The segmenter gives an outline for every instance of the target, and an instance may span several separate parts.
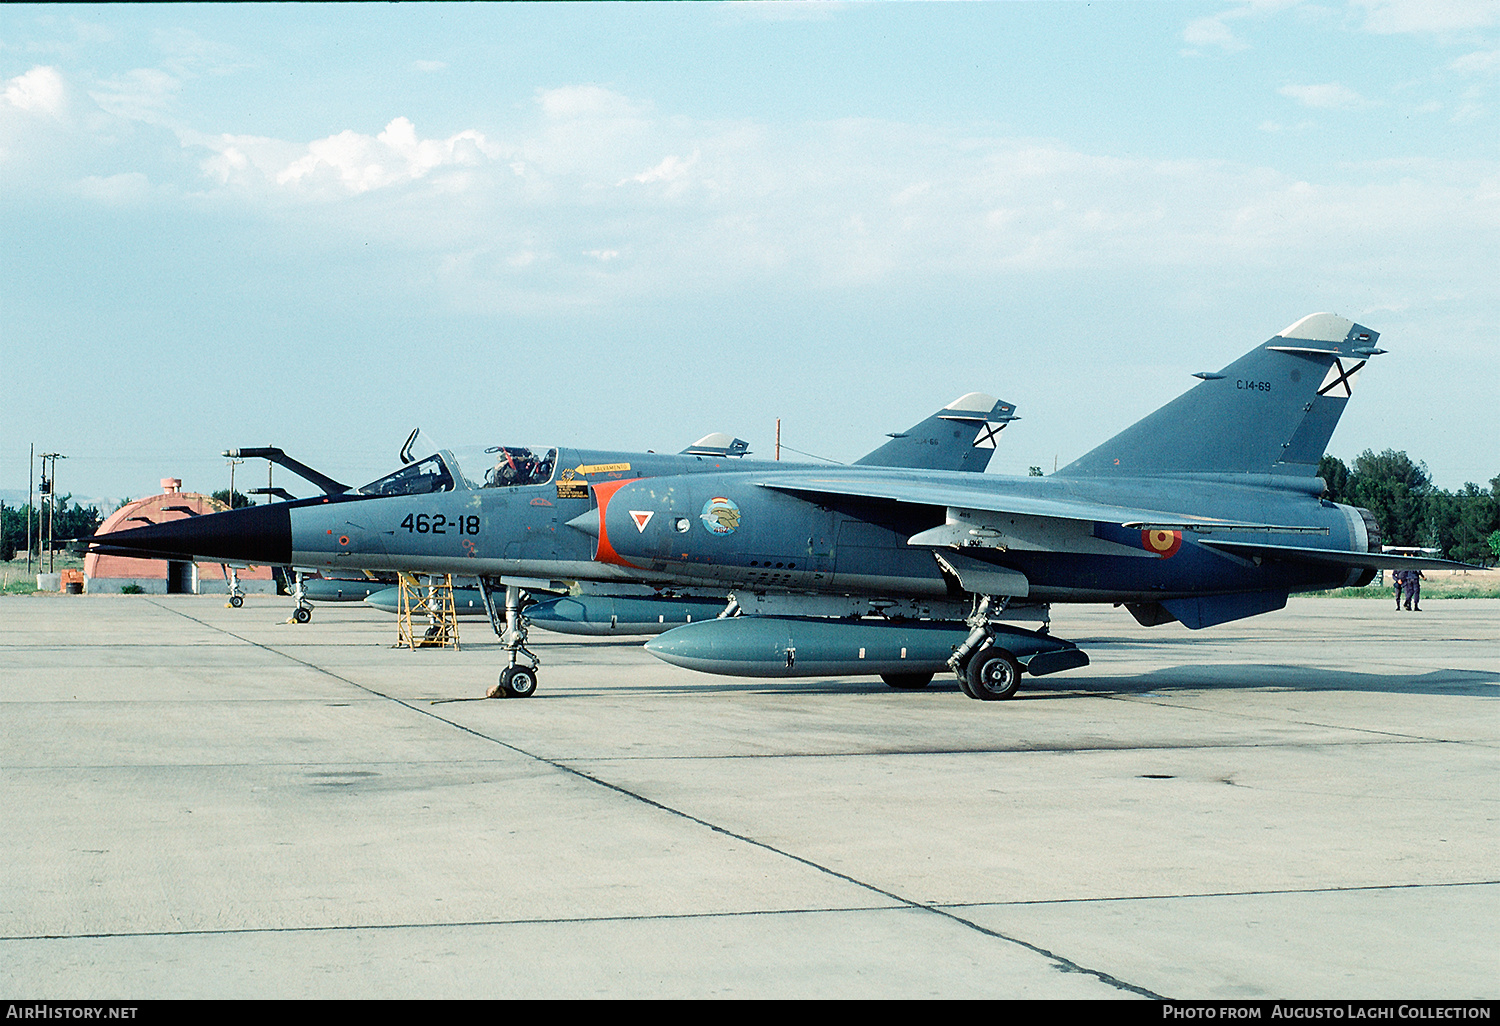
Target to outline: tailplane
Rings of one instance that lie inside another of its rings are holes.
[[[856,461],[855,465],[912,469],[984,472],[996,450],[999,434],[1010,421],[1015,420],[1015,405],[975,391],[961,397],[906,431],[890,435],[891,440]]]
[[[1056,473],[1065,477],[1202,473],[1313,476],[1360,372],[1369,358],[1384,351],[1374,347],[1379,334],[1334,313],[1317,313],[1301,319],[1221,371],[1196,374],[1203,382]]]

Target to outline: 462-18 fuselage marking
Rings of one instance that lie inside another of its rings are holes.
[[[399,526],[411,533],[447,534],[450,528],[455,528],[458,535],[477,535],[480,531],[480,517],[476,515],[461,516],[451,520],[442,514],[408,514]]]

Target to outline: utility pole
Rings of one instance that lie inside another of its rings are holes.
[[[55,551],[53,547],[53,539],[55,519],[55,500],[56,490],[55,483],[56,461],[67,456],[55,452],[42,454],[43,470],[43,490],[48,500],[48,506],[46,542],[48,553],[48,573],[54,572],[55,564]],[[51,477],[47,472],[47,462],[51,460]]]
[[[26,531],[27,571],[28,577],[32,572],[32,529],[31,524],[33,500],[33,492],[35,481],[35,462],[34,443],[31,443],[28,468],[28,500],[26,510]]]
[[[227,504],[231,510],[236,506],[234,500],[235,494],[234,486],[235,468],[236,466],[245,462],[243,459],[234,459],[232,458],[227,460],[230,470],[230,481],[229,500]]]

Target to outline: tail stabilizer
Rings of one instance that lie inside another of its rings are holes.
[[[890,435],[891,440],[856,461],[855,465],[912,469],[984,472],[995,452],[999,435],[1006,425],[1015,419],[1015,405],[978,392],[962,396],[906,431]]]
[[[1369,358],[1384,351],[1374,347],[1379,334],[1338,315],[1320,312],[1301,319],[1219,372],[1196,374],[1203,382],[1059,471],[1055,476],[1092,477],[1198,473],[1312,476],[1352,392],[1356,378]]]

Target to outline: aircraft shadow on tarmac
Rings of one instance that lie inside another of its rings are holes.
[[[1193,691],[1273,690],[1292,692],[1318,692],[1335,691],[1392,694],[1461,695],[1500,698],[1500,673],[1459,669],[1435,669],[1417,675],[1370,673],[1283,664],[1193,664],[1161,668],[1133,676],[1091,676],[1075,673],[1046,680],[1027,678],[1013,701],[1077,699],[1086,697],[1137,696]],[[625,693],[664,695],[755,694],[792,696],[898,694],[879,680],[864,679],[803,679],[744,679],[736,681],[706,681],[702,684],[651,684],[539,694],[537,698],[618,695]],[[946,675],[936,678],[925,692],[960,692],[957,680]]]
[[[1194,690],[1272,690],[1306,692],[1335,691],[1394,694],[1431,694],[1500,696],[1500,673],[1472,670],[1438,668],[1418,674],[1374,673],[1295,665],[1254,663],[1250,664],[1193,664],[1165,667],[1135,676],[1072,677],[1066,684],[1059,679],[1057,697],[1068,691],[1125,695]]]

